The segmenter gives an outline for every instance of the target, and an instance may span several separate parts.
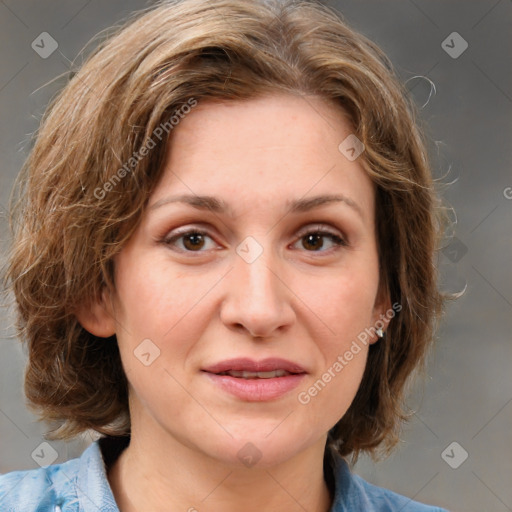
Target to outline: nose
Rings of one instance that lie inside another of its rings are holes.
[[[248,262],[236,254],[234,268],[227,275],[227,290],[221,308],[220,316],[222,321],[228,328],[240,331],[244,330],[254,337],[269,338],[285,331],[295,321],[295,314],[291,302],[293,293],[287,284],[281,267],[276,261],[272,261],[263,254],[254,261]]]

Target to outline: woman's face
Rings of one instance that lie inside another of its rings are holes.
[[[352,132],[341,110],[315,97],[277,95],[244,102],[199,103],[173,130],[162,179],[151,196],[140,226],[115,261],[117,289],[112,301],[121,356],[130,386],[131,430],[157,439],[170,439],[207,456],[229,463],[247,464],[247,454],[261,466],[277,464],[314,445],[324,446],[327,432],[347,411],[361,382],[368,349],[357,337],[381,318],[389,304],[378,297],[379,272],[374,219],[374,186],[349,147],[338,147]]]

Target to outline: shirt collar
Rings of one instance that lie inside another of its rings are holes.
[[[333,456],[334,496],[330,512],[344,512],[354,510],[365,510],[365,507],[361,508],[361,498],[359,489],[355,483],[353,474],[346,460],[338,454],[334,452]]]
[[[119,512],[118,508],[108,481],[107,472],[108,468],[115,459],[129,442],[129,437],[106,437],[98,440],[93,443],[85,450],[80,458],[79,470],[77,480],[77,493],[80,505],[80,512]]]

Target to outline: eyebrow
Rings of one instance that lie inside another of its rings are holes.
[[[149,210],[154,210],[168,204],[177,202],[187,204],[199,210],[209,210],[216,213],[223,214],[227,214],[234,217],[233,209],[223,200],[213,196],[209,196],[185,195],[174,196],[162,199],[149,206]],[[289,200],[286,201],[286,206],[288,213],[296,213],[305,212],[331,203],[338,202],[344,203],[358,213],[360,217],[364,219],[364,214],[360,206],[350,198],[340,194],[334,195],[321,195],[305,199]]]

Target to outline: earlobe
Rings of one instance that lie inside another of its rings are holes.
[[[101,295],[101,299],[93,301],[86,305],[82,306],[76,311],[75,316],[82,327],[90,333],[96,336],[106,338],[113,336],[116,333],[114,312],[112,306],[109,294],[105,289]]]
[[[385,292],[379,294],[374,307],[373,318],[373,323],[372,325],[375,330],[375,335],[371,338],[370,344],[376,343],[380,339],[384,337],[390,322],[394,315],[394,311],[391,307],[391,302],[389,297],[389,293]]]

